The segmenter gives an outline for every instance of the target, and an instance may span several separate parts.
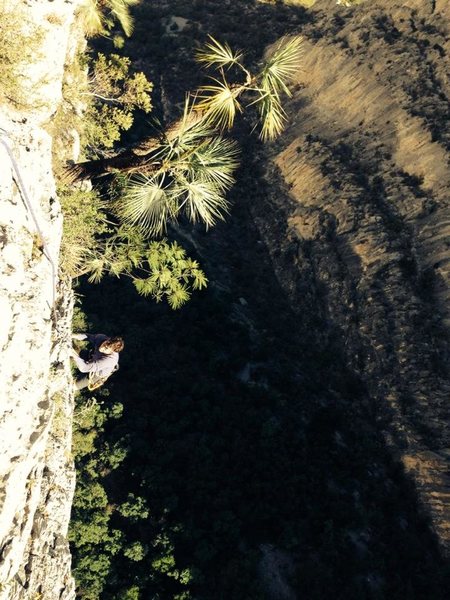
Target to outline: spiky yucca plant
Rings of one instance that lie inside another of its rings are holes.
[[[272,140],[282,132],[286,121],[286,114],[282,107],[282,95],[291,95],[288,84],[293,81],[299,68],[302,51],[302,38],[297,36],[283,38],[267,52],[258,70],[253,74],[243,65],[244,54],[239,51],[234,51],[226,44],[221,44],[213,38],[197,53],[197,59],[207,67],[216,69],[220,77],[211,77],[212,84],[201,87],[197,93],[196,110],[203,111],[205,121],[220,129],[231,129],[237,113],[243,111],[243,105],[256,104],[261,120],[261,130],[260,137],[264,140]],[[228,74],[232,68],[235,75],[234,82]]]
[[[270,141],[282,132],[286,121],[286,114],[282,107],[282,96],[290,94],[288,85],[294,79],[298,69],[302,50],[302,39],[298,35],[282,39],[268,51],[254,75],[244,64],[244,53],[235,51],[211,37],[197,55],[199,62],[217,71],[217,77],[212,77],[210,82],[186,99],[183,116],[164,132],[143,142],[135,148],[112,157],[82,163],[71,168],[69,175],[74,179],[116,172],[129,175],[127,190],[116,205],[117,216],[129,223],[142,226],[151,235],[159,235],[165,232],[168,223],[184,213],[193,223],[202,222],[209,228],[227,212],[228,204],[224,195],[234,182],[233,173],[238,164],[237,144],[224,138],[221,132],[232,127],[237,113],[253,103],[257,106],[261,124],[260,138]]]
[[[216,134],[204,120],[197,121],[191,104],[187,99],[183,118],[178,123],[178,127],[170,130],[169,134],[165,135],[159,146],[146,158],[146,163],[140,166],[139,173],[131,176],[126,186],[124,194],[115,205],[118,216],[126,222],[143,227],[151,235],[159,235],[165,232],[168,222],[175,221],[183,213],[192,223],[203,222],[207,228],[214,225],[228,210],[228,203],[224,194],[234,183],[233,173],[238,165],[238,148],[235,142]]]
[[[115,175],[115,182],[122,182],[113,207],[118,223],[118,232],[106,240],[103,255],[97,255],[91,263],[91,281],[97,281],[106,271],[114,275],[131,274],[132,269],[143,270],[145,259],[152,266],[147,251],[148,239],[165,234],[168,224],[183,215],[193,223],[203,223],[207,228],[212,226],[228,212],[226,193],[234,182],[234,172],[238,165],[238,148],[235,142],[225,137],[223,132],[233,126],[237,114],[252,104],[256,105],[261,122],[260,136],[263,140],[274,139],[283,129],[286,119],[282,104],[282,96],[290,94],[288,85],[295,78],[301,54],[301,38],[297,36],[282,39],[268,51],[255,75],[244,64],[244,54],[211,38],[198,54],[198,60],[208,68],[216,69],[216,76],[211,77],[211,82],[187,97],[182,117],[162,132],[115,156],[97,159],[75,165],[68,170],[68,177],[74,180],[110,173]],[[158,300],[165,296],[173,308],[180,306],[190,296],[186,280],[193,276],[192,288],[197,289],[207,284],[197,265],[182,258],[178,264],[167,257],[166,246],[156,243],[153,252],[161,256],[164,266],[155,270],[150,269],[148,277],[134,279],[138,291],[143,294],[150,294]]]
[[[288,85],[294,78],[298,70],[301,53],[301,37],[282,38],[268,53],[254,76],[243,64],[244,54],[239,51],[234,51],[226,44],[221,44],[212,37],[197,54],[198,60],[206,66],[218,70],[220,78],[212,78],[212,83],[201,88],[186,101],[183,117],[171,127],[160,145],[138,163],[140,174],[131,177],[125,194],[118,205],[118,213],[125,221],[142,226],[152,235],[163,234],[169,221],[174,220],[183,212],[193,223],[202,222],[209,228],[229,210],[225,193],[234,183],[233,172],[239,163],[237,145],[217,132],[232,128],[237,113],[242,112],[244,103],[257,105],[262,125],[260,136],[263,140],[271,140],[281,133],[285,125],[286,115],[282,107],[282,94],[290,95]],[[235,82],[227,81],[232,69],[235,76]]]

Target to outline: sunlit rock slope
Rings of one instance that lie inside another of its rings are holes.
[[[272,189],[270,205],[254,203],[251,208],[271,250],[278,278],[291,298],[291,305],[302,317],[307,313],[328,326],[315,338],[336,336],[349,366],[367,386],[367,402],[374,406],[387,441],[416,482],[421,500],[445,551],[450,552],[450,382],[448,376],[448,335],[450,323],[450,200],[450,80],[450,4],[444,0],[370,0],[350,10],[331,1],[317,1],[311,21],[302,31],[305,38],[303,67],[298,76],[296,90],[287,107],[291,125],[272,151],[273,166],[268,169],[268,182],[281,175],[279,188]]]
[[[77,2],[64,0],[36,0],[29,2],[16,2],[14,9],[24,27],[14,32],[18,37],[31,34],[38,41],[33,63],[23,64],[16,84],[24,88],[19,102],[10,102],[4,97],[0,103],[0,307],[0,408],[0,599],[68,599],[74,597],[74,586],[70,571],[70,558],[66,536],[74,485],[74,469],[70,451],[72,402],[68,354],[70,335],[71,289],[58,279],[58,260],[62,220],[52,172],[52,120],[60,102],[65,57],[70,49],[72,25]]]

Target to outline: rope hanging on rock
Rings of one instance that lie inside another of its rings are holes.
[[[56,275],[57,271],[55,264],[52,258],[41,228],[26,189],[20,170],[19,166],[14,156],[9,143],[11,139],[9,135],[4,129],[0,128],[0,142],[5,148],[10,158],[13,168],[13,177],[16,183],[23,201],[33,220],[36,227],[36,230],[42,242],[42,252],[49,262],[52,269],[52,279],[53,283],[52,290],[52,304],[51,309],[55,309],[57,279]]]

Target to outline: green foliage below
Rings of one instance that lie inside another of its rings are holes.
[[[136,562],[140,561],[145,557],[146,551],[142,544],[138,542],[134,542],[124,548],[123,552],[124,556],[132,561]]]
[[[159,302],[165,298],[173,309],[178,309],[190,298],[191,290],[199,290],[205,287],[207,283],[206,277],[196,261],[187,257],[184,249],[175,242],[169,243],[165,240],[157,241],[149,241],[138,228],[129,226],[120,226],[114,233],[105,238],[100,252],[86,264],[86,271],[89,275],[89,282],[98,283],[106,273],[113,276],[119,277],[123,275],[131,278],[137,291],[142,295],[151,297]]]
[[[122,413],[122,406],[119,402],[109,406],[80,394],[78,398],[74,417],[73,450],[78,475],[69,534],[74,562],[73,572],[77,587],[77,594],[88,600],[99,600],[110,577],[114,556],[134,564],[144,560],[148,552],[146,545],[132,537],[131,526],[149,520],[149,513],[146,501],[130,492],[119,506],[110,502],[104,483],[126,458],[128,451],[125,440],[107,441],[104,434],[113,419],[119,419]],[[165,535],[157,535],[152,544],[152,567],[155,571],[179,581],[183,586],[188,584],[191,578],[189,570],[178,571],[173,554],[173,546]],[[131,600],[140,598],[140,586],[133,585],[116,590],[115,600]],[[84,320],[81,312],[77,311],[76,320],[78,324]],[[121,530],[113,526],[118,517],[121,523]],[[190,599],[190,594],[181,594],[179,598]],[[103,395],[108,395],[107,390],[103,390]]]
[[[117,511],[123,516],[127,518],[132,522],[136,522],[142,519],[146,519],[149,515],[149,511],[146,504],[145,499],[138,497],[131,493],[129,493],[125,502],[118,506]]]
[[[116,596],[116,600],[140,600],[139,586],[132,586],[132,587],[126,590],[122,591]]]
[[[74,417],[73,452],[79,475],[73,503],[72,516],[69,535],[76,563],[73,573],[82,596],[88,600],[97,600],[109,573],[112,556],[120,552],[126,542],[122,533],[110,527],[110,520],[112,509],[108,502],[107,494],[100,481],[119,466],[126,456],[126,448],[120,443],[110,444],[101,439],[108,420],[120,418],[122,406],[119,402],[107,408],[94,399],[88,400],[79,395]]]

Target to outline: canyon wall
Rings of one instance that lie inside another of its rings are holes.
[[[450,458],[448,336],[450,321],[450,174],[449,165],[450,135],[450,8],[448,2],[428,0],[372,0],[350,9],[329,0],[317,1],[310,22],[303,27],[304,56],[294,95],[286,107],[291,122],[281,141],[272,147],[272,166],[267,167],[270,200],[250,207],[271,253],[277,275],[298,314],[327,323],[316,339],[337,339],[349,367],[367,387],[367,403],[375,410],[386,441],[415,482],[425,511],[431,516],[433,527],[446,554],[450,553]],[[272,183],[278,176],[280,181],[277,190]]]
[[[62,232],[62,217],[52,172],[52,123],[62,98],[62,83],[65,63],[74,54],[73,41],[74,16],[79,0],[31,0],[17,3],[14,10],[21,20],[15,36],[33,44],[33,61],[21,64],[16,83],[24,91],[15,101],[2,97],[0,104],[0,315],[0,384],[1,394],[0,439],[0,599],[69,599],[75,596],[73,580],[71,576],[67,532],[75,480],[74,466],[71,456],[71,428],[73,405],[69,359],[72,300],[70,285],[60,279],[58,273],[59,251]]]

